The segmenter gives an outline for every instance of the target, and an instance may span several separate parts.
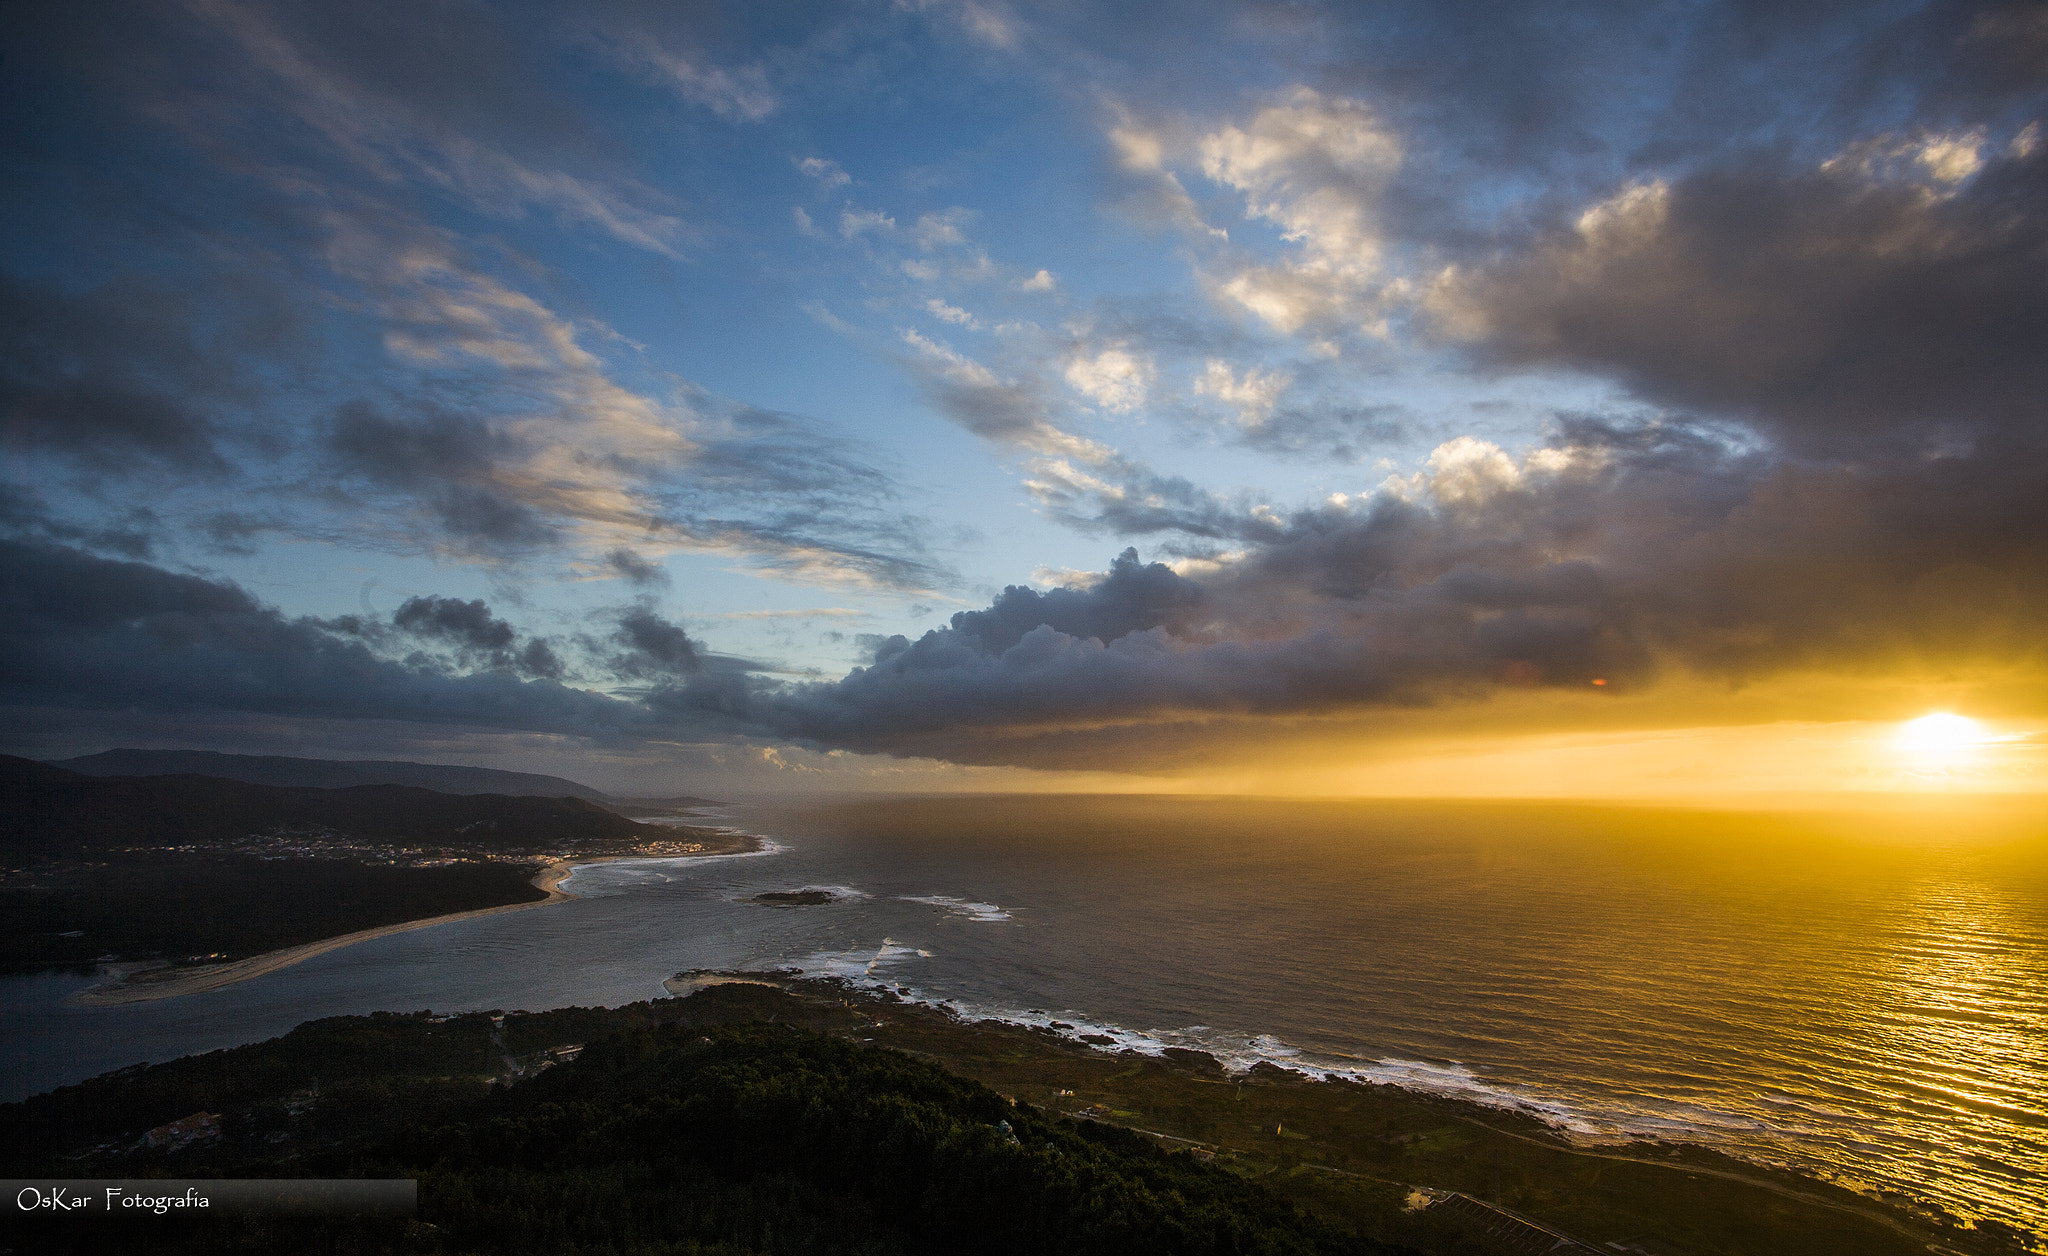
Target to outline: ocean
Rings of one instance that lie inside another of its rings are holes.
[[[760,855],[589,865],[564,884],[579,901],[379,939],[208,995],[106,1008],[64,1006],[85,977],[49,975],[0,981],[9,1053],[0,1098],[12,1099],[118,1066],[261,1039],[317,1016],[387,1010],[531,1009],[662,997],[662,979],[692,969],[801,970],[952,1005],[963,1014],[1066,1026],[1141,1051],[1195,1046],[1239,1069],[1257,1063],[1391,1082],[1537,1115],[1587,1142],[1651,1139],[1696,1143],[1969,1217],[2048,1231],[2048,812],[2036,805],[1909,803],[1857,812],[1753,813],[1541,804],[1287,801],[1173,797],[971,796],[733,809],[728,822],[771,839]],[[760,892],[829,888],[832,903],[778,907],[750,901]]]

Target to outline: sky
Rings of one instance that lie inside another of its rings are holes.
[[[0,751],[52,758],[126,745],[457,762],[552,772],[629,793],[1031,788],[1615,796],[2048,787],[2048,10],[2035,3],[1007,3],[961,0],[762,4],[118,1],[8,7],[0,31]],[[1969,718],[1937,746],[1902,723],[1939,711]]]

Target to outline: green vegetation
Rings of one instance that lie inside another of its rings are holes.
[[[1495,1251],[1437,1208],[1414,1208],[1414,1186],[1467,1192],[1592,1242],[1688,1256],[1905,1256],[1934,1249],[1973,1254],[2022,1252],[2020,1237],[1991,1226],[1966,1231],[1801,1177],[1672,1146],[1573,1149],[1536,1122],[1389,1087],[1310,1081],[1266,1067],[1237,1079],[1197,1051],[1153,1059],[1091,1051],[1048,1034],[820,988],[733,984],[632,1007],[436,1018],[387,1014],[312,1022],[272,1042],[126,1071],[0,1109],[0,1140],[13,1175],[413,1176],[421,1182],[421,1215],[414,1225],[211,1223],[203,1230],[156,1229],[149,1251],[550,1252],[1416,1252],[1452,1256]],[[220,1141],[167,1153],[128,1151],[142,1130],[203,1110],[225,1114]],[[571,1064],[550,1049],[588,1044]]]
[[[784,1253],[1187,1253],[1300,1256],[1386,1250],[1348,1237],[1242,1178],[1114,1127],[1075,1123],[1011,1101],[928,1062],[787,1025],[754,1023],[719,1026],[669,1025],[623,1031],[589,1046],[578,1060],[511,1087],[479,1087],[473,1079],[363,1074],[329,1087],[290,1159],[253,1159],[249,1115],[226,1144],[157,1158],[163,1172],[418,1177],[422,1225],[199,1220],[180,1228],[145,1222],[117,1235],[125,1251],[651,1252]],[[364,1025],[328,1021],[214,1066],[187,1097],[239,1098],[241,1065],[361,1064],[376,1054],[407,1070],[476,1062],[475,1017],[437,1026],[423,1018],[384,1017]],[[32,1237],[52,1250],[106,1250],[111,1233],[53,1221]],[[99,1104],[52,1096],[24,1125],[69,1108],[74,1119]],[[133,1078],[143,1087],[186,1071],[174,1067]],[[424,1048],[425,1031],[447,1032],[445,1052]],[[98,1083],[98,1103],[120,1095],[121,1082]],[[706,1000],[714,1004],[750,997],[730,990]],[[150,1092],[160,1111],[169,1095],[159,1084]],[[12,1130],[31,1137],[53,1126]]]

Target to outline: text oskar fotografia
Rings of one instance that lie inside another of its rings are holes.
[[[60,1184],[47,1187],[25,1186],[17,1192],[15,1199],[18,1208],[25,1212],[41,1211],[63,1213],[81,1210],[103,1213],[129,1213],[152,1212],[162,1216],[177,1210],[194,1210],[210,1208],[212,1201],[195,1187],[189,1187],[181,1194],[160,1194],[109,1186],[98,1192],[75,1191]]]

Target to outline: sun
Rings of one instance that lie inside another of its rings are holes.
[[[1930,763],[1948,763],[1964,757],[1987,738],[1984,728],[1976,719],[1939,711],[1908,721],[1900,726],[1896,739],[1899,748],[1917,760]]]

